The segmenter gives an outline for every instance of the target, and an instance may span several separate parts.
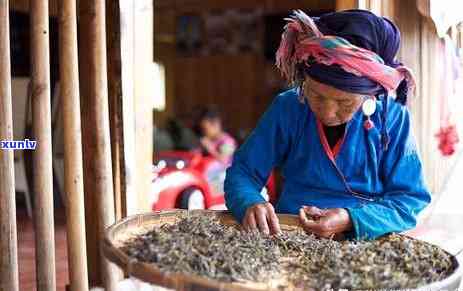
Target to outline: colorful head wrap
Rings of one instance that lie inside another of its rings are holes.
[[[305,74],[318,81],[347,92],[373,95],[377,96],[381,94],[388,95],[396,90],[397,101],[405,104],[408,96],[414,91],[415,81],[411,71],[395,60],[400,43],[400,33],[396,26],[386,18],[379,17],[366,10],[348,10],[346,11],[326,14],[318,18],[311,18],[301,11],[295,11],[285,27],[280,46],[277,52],[276,59],[277,66],[285,77],[293,84],[300,85],[304,78]]]

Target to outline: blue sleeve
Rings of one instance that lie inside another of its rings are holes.
[[[399,107],[395,112],[395,120],[392,121],[393,125],[389,129],[390,141],[388,149],[383,158],[380,172],[384,187],[384,192],[382,196],[374,202],[368,202],[357,207],[347,208],[350,214],[354,230],[353,233],[356,239],[373,239],[385,234],[395,232],[401,232],[412,228],[416,226],[416,220],[418,213],[428,205],[431,199],[431,196],[426,187],[424,182],[421,163],[414,139],[411,133],[409,113],[406,107],[396,105]]]
[[[227,207],[238,221],[241,222],[246,212],[247,208],[255,204],[265,202],[265,200],[260,193],[267,181],[272,169],[283,161],[290,142],[287,127],[288,122],[287,111],[290,96],[284,93],[275,98],[272,104],[260,119],[256,127],[247,139],[245,143],[235,152],[232,165],[227,171],[225,182],[225,198]]]

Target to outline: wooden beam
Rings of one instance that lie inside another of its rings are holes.
[[[37,145],[33,156],[34,166],[34,187],[35,209],[36,260],[37,286],[37,291],[56,291],[55,258],[54,224],[53,209],[53,183],[52,160],[51,120],[50,99],[50,65],[48,0],[30,0],[31,18],[31,62],[32,96],[33,128]]]
[[[91,153],[84,159],[90,159],[86,165],[92,170],[86,174],[88,179],[94,179],[93,187],[85,190],[87,196],[93,196],[92,200],[96,202],[98,226],[97,236],[87,243],[93,244],[93,248],[97,250],[104,237],[104,229],[115,222],[113,179],[112,180],[111,146],[109,124],[107,68],[105,0],[86,0],[79,3],[83,6],[85,18],[81,20],[86,22],[84,32],[88,37],[84,47],[88,52],[87,59],[80,61],[88,63],[89,85],[84,110],[88,112],[84,127],[87,127],[89,140],[85,140],[84,147],[90,148],[85,155]],[[117,279],[119,273],[118,269],[103,257],[98,250],[98,256],[101,264],[101,273],[105,290],[110,291],[116,290]]]
[[[76,0],[63,0],[60,8],[59,15],[60,32],[59,37],[60,59],[60,85],[64,138],[64,164],[66,203],[67,234],[69,269],[70,287],[70,291],[88,291],[88,277],[86,257],[85,220],[83,176],[81,132],[78,61],[77,38]]]
[[[18,272],[17,238],[14,174],[14,158],[13,151],[0,149],[0,291],[19,291]],[[13,140],[12,106],[11,85],[10,45],[9,32],[9,0],[0,0],[0,141]]]

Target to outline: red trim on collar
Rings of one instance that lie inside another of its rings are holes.
[[[334,158],[336,158],[340,151],[345,139],[345,131],[344,134],[342,138],[338,140],[332,152],[333,152]]]
[[[325,134],[324,130],[323,125],[319,119],[316,119],[317,127],[321,143],[323,147],[325,152],[330,160],[334,161],[340,151],[345,139],[345,131],[342,138],[338,140],[333,150],[330,147]]]

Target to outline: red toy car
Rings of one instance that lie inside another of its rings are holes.
[[[158,154],[153,169],[153,175],[152,190],[150,202],[154,211],[178,208],[187,209],[210,209],[221,210],[226,209],[223,189],[226,170],[227,166],[212,157],[207,156],[203,156],[201,152],[167,151]],[[263,189],[262,194],[267,200],[274,195],[274,179],[271,177],[267,186]]]

